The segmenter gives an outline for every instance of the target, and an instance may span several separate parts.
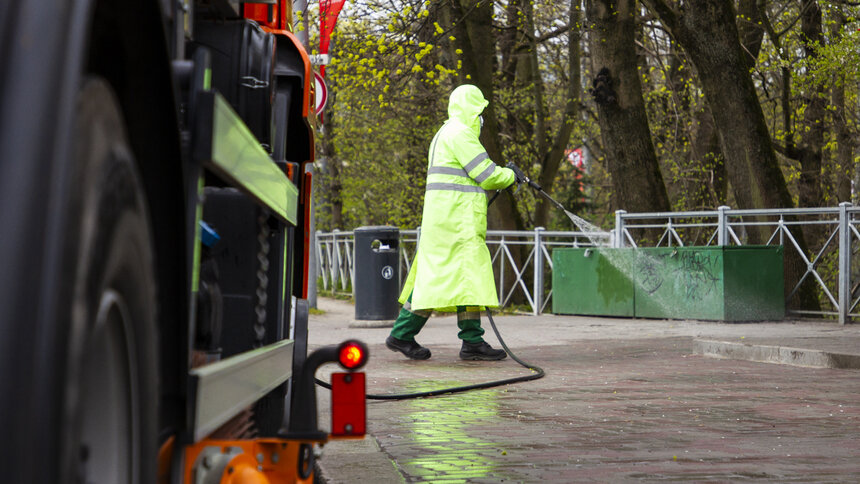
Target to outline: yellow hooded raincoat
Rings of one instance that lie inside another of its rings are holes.
[[[448,109],[449,118],[439,130],[431,143],[428,159],[428,173],[419,245],[400,298],[401,304],[412,294],[411,309],[433,309],[453,312],[457,306],[495,307],[499,305],[489,251],[485,243],[486,234],[488,199],[487,190],[504,189],[516,180],[512,170],[498,166],[490,160],[479,140],[480,128],[479,116],[488,103],[478,88],[472,85],[462,85],[451,92]]]

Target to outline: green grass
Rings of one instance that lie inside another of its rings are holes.
[[[318,296],[323,297],[332,298],[332,299],[348,301],[354,304],[354,301],[352,295],[348,293],[344,293],[336,292],[328,290],[329,291],[323,290],[318,290]]]

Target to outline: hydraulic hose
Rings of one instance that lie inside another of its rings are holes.
[[[508,348],[496,326],[491,314],[490,308],[486,308],[486,312],[492,328],[496,336],[506,353],[515,361],[522,366],[532,371],[532,374],[488,382],[421,392],[397,394],[367,394],[365,398],[375,400],[398,400],[427,397],[440,395],[457,393],[480,389],[484,389],[516,383],[521,382],[539,379],[545,376],[545,371],[541,368],[537,366],[526,362],[520,359]],[[318,379],[315,379],[316,383],[324,388],[331,389],[331,385]]]

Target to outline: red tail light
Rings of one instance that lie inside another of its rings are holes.
[[[356,341],[347,341],[342,343],[339,349],[339,362],[345,369],[354,370],[359,368],[365,364],[367,360],[368,351],[367,347],[363,343]]]

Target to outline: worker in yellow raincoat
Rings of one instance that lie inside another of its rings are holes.
[[[461,85],[450,94],[448,109],[449,118],[438,131],[430,144],[428,171],[420,238],[416,254],[400,298],[403,307],[386,342],[387,347],[412,359],[428,359],[431,351],[414,340],[433,311],[456,311],[462,348],[458,356],[468,360],[499,360],[506,357],[504,350],[494,349],[484,341],[479,312],[483,307],[499,307],[490,254],[485,242],[488,201],[487,190],[503,189],[520,180],[521,171],[499,166],[490,160],[479,139],[482,122],[481,113],[489,103],[475,85]]]

